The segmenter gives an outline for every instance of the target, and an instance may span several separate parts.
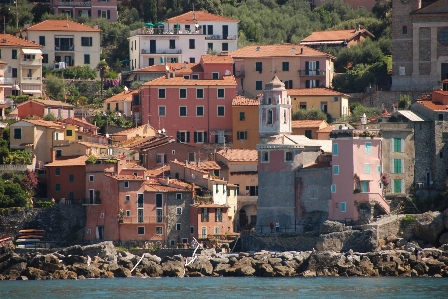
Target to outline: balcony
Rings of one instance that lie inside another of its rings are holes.
[[[122,223],[125,224],[144,224],[142,223],[151,224],[158,224],[165,223],[167,219],[167,217],[165,216],[145,216],[143,217],[134,216],[130,217],[124,217]]]
[[[90,199],[81,199],[79,200],[82,205],[100,205],[101,203],[101,199],[97,198],[94,198]]]
[[[180,49],[164,49],[153,51],[152,51],[145,49],[141,49],[141,54],[182,54],[182,50]]]
[[[91,7],[91,3],[86,1],[82,2],[58,2],[58,7]]]
[[[299,70],[299,75],[302,76],[325,76],[326,74],[326,70]]]
[[[14,80],[11,78],[0,77],[0,85],[12,85],[14,84]]]
[[[41,77],[22,77],[21,79],[21,83],[32,84],[42,84],[42,82]]]
[[[39,59],[25,59],[21,61],[20,60],[20,65],[25,66],[33,66],[38,67],[42,65],[41,60]]]
[[[186,30],[174,29],[156,28],[144,28],[140,29],[134,30],[130,32],[130,36],[141,35],[204,35],[198,30]]]
[[[206,40],[236,40],[236,36],[234,35],[229,35],[225,38],[221,35],[210,35],[205,37]]]
[[[74,51],[74,45],[58,45],[56,46],[55,47],[55,51]]]
[[[199,204],[200,203],[205,204],[209,204],[213,203],[213,197],[211,196],[196,196],[194,200],[195,204]]]

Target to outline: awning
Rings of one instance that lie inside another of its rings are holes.
[[[22,93],[27,94],[40,94],[43,92],[40,90],[22,90]]]
[[[22,49],[22,52],[25,54],[42,54],[42,51],[39,49]]]

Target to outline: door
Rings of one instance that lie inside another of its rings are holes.
[[[156,52],[156,40],[150,40],[150,53],[151,53],[155,54]]]
[[[66,56],[65,55],[64,60],[67,66],[71,66],[71,56]]]
[[[243,208],[241,211],[240,209],[239,218],[239,222],[240,222],[239,224],[240,228],[243,228],[248,224],[246,212]]]
[[[104,226],[97,226],[96,229],[96,238],[100,240],[103,240],[104,238]]]
[[[89,189],[89,204],[94,204],[94,191],[93,189]]]
[[[228,25],[223,25],[223,39],[227,39],[228,35]]]

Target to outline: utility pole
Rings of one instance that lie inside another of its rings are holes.
[[[17,7],[18,3],[18,0],[15,0],[14,2],[16,10],[16,29],[18,29],[19,20],[18,19],[18,5]]]

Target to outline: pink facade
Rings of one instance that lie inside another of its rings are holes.
[[[69,14],[72,18],[76,18],[80,16],[86,16],[94,18],[92,19],[101,18],[99,17],[106,19],[111,22],[116,22],[118,18],[117,9],[117,0],[100,0],[78,1],[65,1],[51,0],[51,7],[54,14],[59,14],[64,13]]]
[[[220,234],[224,234],[227,232],[233,232],[233,223],[228,216],[228,207],[223,205],[211,204],[195,204],[190,206],[190,224],[194,229],[193,237],[197,239],[202,239],[211,238],[211,235]]]
[[[53,114],[57,118],[65,119],[72,117],[74,114],[73,106],[72,105],[57,101],[49,101],[39,102],[39,100],[31,100],[21,104],[17,106],[18,113],[18,117],[21,119],[28,116],[36,116],[42,118],[49,113]],[[47,103],[51,102],[51,104]]]
[[[382,196],[381,174],[382,170],[381,153],[381,143],[382,139],[377,137],[339,137],[332,139],[333,143],[332,174],[331,199],[329,203],[329,220],[358,220],[358,212],[355,203],[368,202],[371,204],[378,204],[389,213],[389,206]],[[347,130],[343,133],[349,133]]]

